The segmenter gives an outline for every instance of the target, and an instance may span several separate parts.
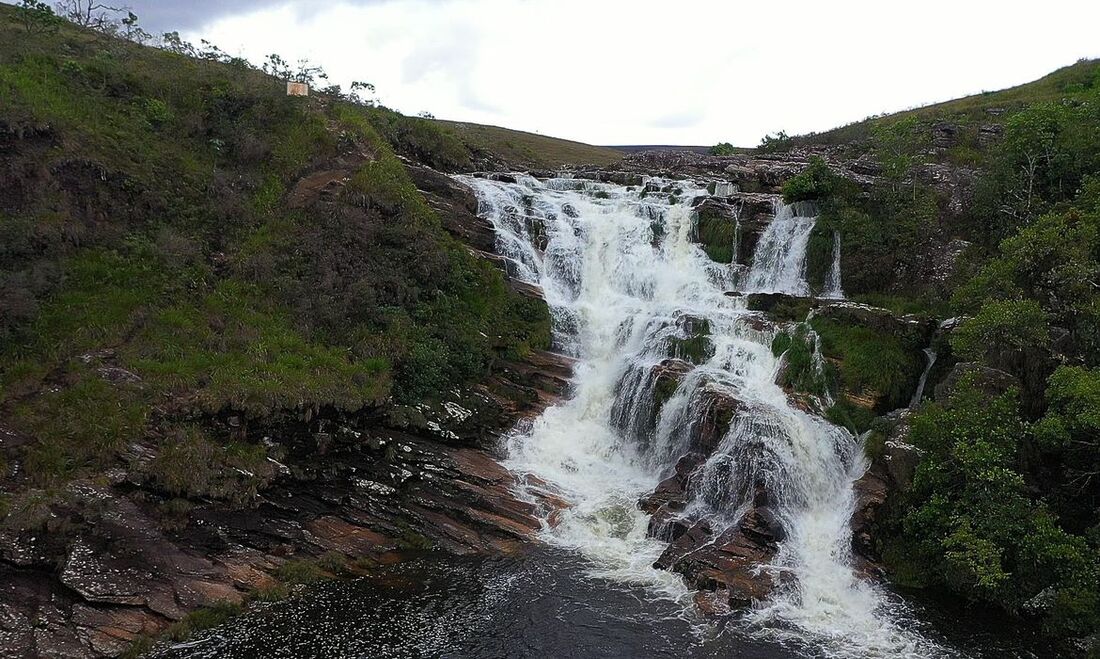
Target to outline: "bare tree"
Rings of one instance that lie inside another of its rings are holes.
[[[104,31],[111,31],[116,25],[114,15],[129,9],[124,7],[117,7],[93,0],[60,0],[55,6],[57,14],[81,26]]]

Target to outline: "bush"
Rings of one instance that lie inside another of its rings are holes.
[[[799,174],[793,177],[784,183],[782,191],[784,200],[788,203],[792,203],[800,201],[823,201],[835,195],[843,185],[844,179],[832,171],[824,160],[817,155],[810,158],[808,167]]]
[[[993,356],[1006,352],[1025,352],[1047,344],[1049,340],[1049,328],[1046,315],[1037,302],[1030,300],[1015,301],[994,301],[984,304],[977,316],[962,323],[950,338],[953,351],[964,359],[975,361],[992,361]]]
[[[157,455],[148,468],[148,475],[155,486],[174,496],[210,497],[242,504],[250,502],[275,476],[275,469],[262,446],[232,442],[223,446],[214,443],[197,427],[186,427],[175,431],[161,446]]]
[[[915,415],[909,440],[926,452],[917,470],[905,503],[896,507],[896,522],[883,537],[884,554],[897,570],[928,583],[942,585],[973,600],[984,601],[1017,613],[1036,610],[1047,630],[1058,635],[1087,635],[1100,624],[1100,568],[1095,551],[1081,538],[1061,529],[1043,501],[1034,499],[1018,466],[1029,426],[1021,420],[1014,391],[988,400],[972,375],[961,380],[948,405],[930,404]],[[1035,598],[1046,591],[1053,595],[1043,604],[1034,604]]]
[[[730,143],[726,142],[722,142],[711,147],[708,151],[709,154],[715,156],[727,156],[736,155],[738,152],[737,148]]]
[[[876,398],[879,402],[874,411],[882,413],[904,406],[908,403],[924,366],[920,353],[921,346],[912,345],[906,339],[862,326],[844,324],[825,318],[814,318],[811,324],[820,337],[824,354],[839,361],[839,380],[846,393],[862,397]]]

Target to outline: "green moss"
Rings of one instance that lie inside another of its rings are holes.
[[[698,241],[710,259],[718,263],[732,263],[736,236],[736,221],[714,215],[704,211],[700,213],[696,221],[696,233]]]
[[[220,625],[237,616],[243,612],[243,606],[230,602],[220,602],[210,606],[197,609],[187,614],[183,619],[169,627],[164,634],[167,638],[177,642],[185,640],[194,634]]]
[[[276,569],[275,576],[282,582],[289,585],[311,584],[326,579],[331,578],[331,574],[325,571],[315,560],[307,559],[297,559],[287,561]]]
[[[881,413],[904,406],[907,402],[923,369],[923,363],[920,356],[920,347],[909,345],[901,338],[860,326],[845,325],[825,318],[816,318],[811,322],[820,337],[825,356],[839,360],[840,383],[846,391],[856,395],[878,397],[881,401],[875,411]]]
[[[815,226],[809,237],[806,250],[806,263],[805,268],[806,280],[812,291],[820,292],[824,290],[827,277],[832,265],[835,242],[833,231],[819,224]]]
[[[670,356],[697,364],[707,361],[714,354],[714,347],[710,335],[710,324],[706,319],[692,319],[685,320],[685,327],[686,337],[673,337],[669,340],[670,346]]]
[[[779,332],[773,339],[771,346],[773,354],[784,357],[785,366],[779,383],[796,391],[820,396],[824,396],[834,390],[836,377],[833,366],[827,362],[819,366],[815,365],[813,337],[808,333],[805,324],[800,324],[791,332]]]

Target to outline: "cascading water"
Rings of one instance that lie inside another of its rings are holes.
[[[826,277],[825,285],[822,297],[829,299],[843,299],[844,296],[841,279],[841,239],[839,231],[834,231],[834,241],[832,261]]]
[[[931,348],[925,348],[924,352],[926,359],[926,365],[918,382],[918,385],[911,400],[909,407],[911,409],[916,409],[922,400],[928,377],[937,359],[937,353]]]
[[[790,204],[777,203],[774,217],[760,237],[743,290],[755,293],[783,293],[800,296],[810,296],[810,290],[805,278],[807,245],[816,222],[816,210],[813,205],[805,202]]]
[[[854,575],[850,563],[852,483],[866,468],[860,445],[851,434],[791,405],[775,378],[780,364],[770,348],[775,331],[746,309],[742,298],[725,294],[731,285],[730,265],[713,263],[692,240],[692,198],[706,194],[702,188],[680,182],[679,201],[623,187],[565,178],[542,181],[518,175],[516,184],[463,176],[479,197],[480,213],[496,227],[499,253],[513,261],[515,277],[541,287],[554,319],[556,346],[578,358],[570,397],[512,435],[506,465],[537,490],[550,488],[569,505],[546,524],[546,541],[576,550],[591,560],[593,574],[640,585],[687,603],[687,590],[679,575],[652,566],[668,544],[647,534],[649,518],[637,506],[689,448],[705,400],[720,394],[740,403],[724,436],[692,482],[690,513],[714,519],[716,525],[734,524],[750,504],[756,483],[764,483],[786,536],[769,570],[786,575],[772,596],[747,615],[758,633],[810,641],[832,656],[930,656],[935,648],[893,621],[888,597]],[[750,279],[757,288],[805,294],[805,244],[815,221],[808,208],[784,206],[762,238]],[[656,372],[675,355],[686,372],[662,406],[655,402]]]

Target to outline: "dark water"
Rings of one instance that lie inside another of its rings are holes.
[[[393,566],[370,578],[323,583],[288,601],[265,605],[191,641],[153,654],[158,659],[309,658],[602,659],[681,658],[781,659],[819,656],[812,647],[794,648],[752,638],[734,620],[722,626],[705,623],[671,601],[649,597],[643,590],[588,577],[582,559],[548,549],[541,549],[521,558],[496,560],[431,557]],[[1009,629],[968,624],[949,615],[939,620],[958,656],[991,657],[1048,657],[1023,650]]]

